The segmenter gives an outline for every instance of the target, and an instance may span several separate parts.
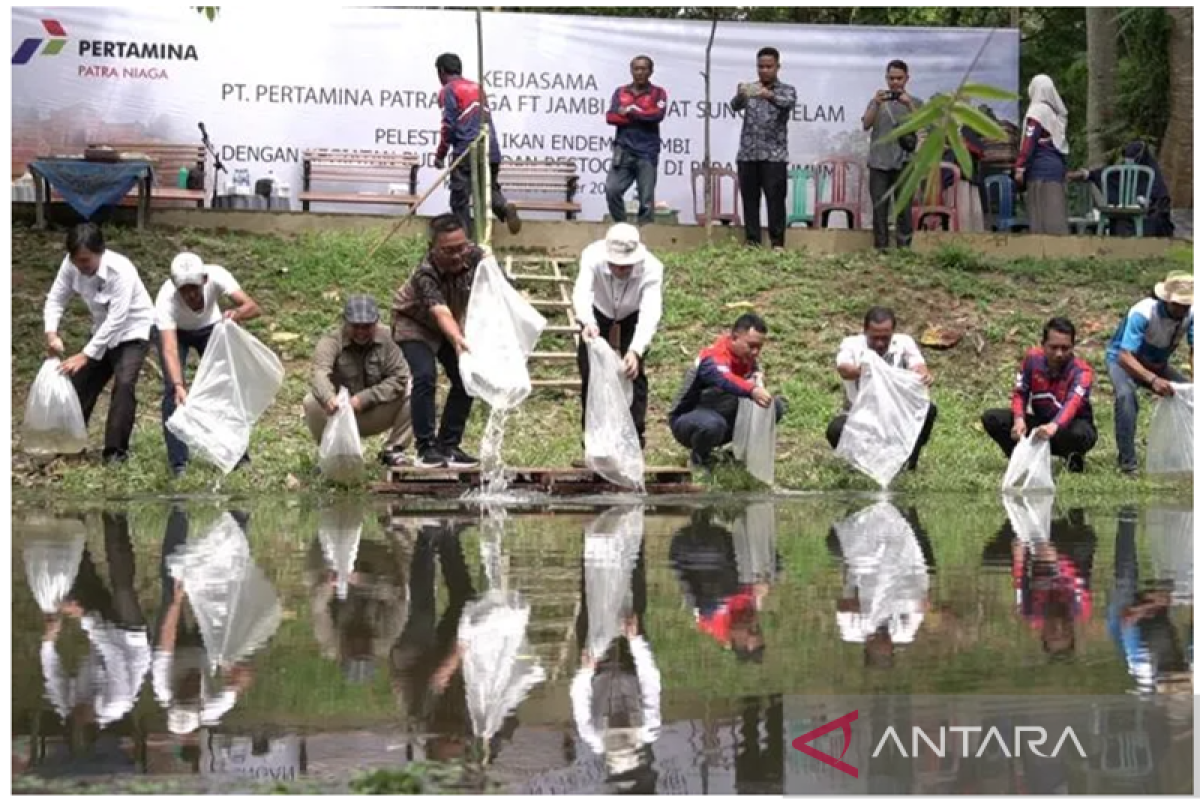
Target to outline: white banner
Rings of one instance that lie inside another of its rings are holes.
[[[204,122],[227,168],[249,168],[252,179],[273,175],[300,192],[303,148],[372,149],[419,153],[431,165],[440,126],[434,61],[443,51],[460,54],[467,78],[478,78],[474,12],[322,7],[290,13],[249,5],[223,7],[213,23],[188,7],[137,8],[13,8],[13,170],[37,155],[80,153],[86,143],[144,141],[199,143],[198,122]],[[773,46],[782,53],[780,79],[796,87],[799,98],[788,133],[792,164],[810,164],[835,154],[865,158],[868,140],[859,120],[873,92],[885,87],[885,63],[899,57],[911,67],[910,93],[923,99],[956,87],[974,61],[971,80],[1017,90],[1019,38],[1016,30],[845,27],[720,23],[712,53],[712,107],[705,103],[702,73],[710,25],[704,22],[486,12],[484,16],[485,80],[505,158],[570,158],[578,166],[584,219],[600,219],[606,212],[604,190],[614,130],[604,119],[613,91],[629,81],[629,60],[646,53],[656,62],[653,79],[669,96],[657,192],[687,222],[694,220],[690,172],[703,161],[704,119],[710,116],[713,161],[733,164],[742,121],[728,106],[739,82],[756,80],[755,55],[760,46]],[[447,210],[448,194],[442,189],[421,210],[428,214]],[[1015,119],[1015,103],[994,105],[1000,119]],[[419,191],[435,178],[432,165],[420,170]],[[313,210],[365,210],[343,207],[315,205]]]

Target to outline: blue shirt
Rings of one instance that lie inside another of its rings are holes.
[[[1118,327],[1107,348],[1106,358],[1107,364],[1116,364],[1122,350],[1132,352],[1141,363],[1151,368],[1160,368],[1166,366],[1185,334],[1190,347],[1194,347],[1193,320],[1194,314],[1190,308],[1184,319],[1176,320],[1168,316],[1166,303],[1152,297],[1140,301],[1131,308]]]

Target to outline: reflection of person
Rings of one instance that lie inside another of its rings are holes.
[[[1189,272],[1170,272],[1164,281],[1156,284],[1152,297],[1145,298],[1130,308],[1113,335],[1106,352],[1106,361],[1115,396],[1115,430],[1120,471],[1131,476],[1137,474],[1138,463],[1135,439],[1139,409],[1138,390],[1144,388],[1161,397],[1174,395],[1172,384],[1188,382],[1182,373],[1170,365],[1170,359],[1186,335],[1189,348],[1189,369],[1194,355],[1194,314],[1193,310],[1194,278]]]
[[[170,278],[160,288],[155,303],[159,353],[164,383],[162,406],[162,416],[169,466],[174,475],[179,476],[186,468],[189,458],[188,447],[165,426],[178,405],[185,404],[187,397],[187,386],[184,373],[189,352],[193,348],[202,359],[216,325],[221,319],[239,323],[259,317],[260,307],[241,287],[231,273],[222,266],[206,264],[194,253],[185,252],[177,255],[172,261]],[[225,296],[237,305],[223,312],[218,301]],[[238,466],[249,462],[249,456],[244,454]]]
[[[765,592],[756,584],[741,585],[732,533],[725,527],[715,522],[712,509],[692,511],[690,522],[675,533],[670,546],[670,560],[694,613],[698,630],[733,652],[740,662],[762,663],[766,644],[760,622],[760,605]]]
[[[931,541],[921,525],[915,507],[902,512],[885,502],[864,509],[833,525],[826,541],[830,551],[843,562],[843,595],[836,603],[838,628],[843,641],[863,644],[865,667],[891,668],[894,664],[895,646],[913,643],[929,608],[929,576],[935,565]]]
[[[636,180],[639,205],[638,226],[653,223],[658,160],[661,147],[660,124],[666,115],[667,91],[649,82],[655,65],[649,56],[638,55],[630,63],[632,82],[615,90],[606,117],[607,123],[616,127],[612,155],[612,165],[606,181],[606,195],[610,216],[615,223],[626,222],[624,195]]]
[[[986,410],[980,423],[1009,459],[1019,441],[1031,430],[1036,438],[1050,440],[1051,454],[1064,458],[1070,472],[1083,472],[1085,454],[1095,446],[1098,436],[1093,419],[1090,394],[1094,378],[1091,366],[1075,354],[1076,328],[1067,318],[1056,317],[1049,320],[1043,328],[1041,347],[1029,348],[1024,357],[1012,392],[1011,408]]]
[[[75,581],[60,607],[60,612],[46,617],[41,652],[41,659],[47,699],[63,721],[88,726],[94,724],[102,729],[119,721],[131,712],[151,663],[151,654],[146,625],[137,595],[135,583],[135,560],[128,515],[124,512],[107,512],[103,513],[105,557],[108,567],[110,588],[105,586],[97,571],[90,552],[85,548]],[[78,673],[72,677],[67,674],[56,648],[64,616],[78,620],[89,644],[89,651]]]
[[[1029,106],[1026,112],[1023,134],[1015,167],[1015,182],[1025,185],[1030,233],[1056,235],[1069,234],[1066,189],[1067,167],[1067,110],[1050,77],[1040,73],[1031,80],[1028,89]]]
[[[783,700],[781,694],[763,697],[747,697],[740,701],[740,725],[735,730],[741,733],[735,744],[734,763],[734,778],[735,792],[740,795],[782,795],[784,791],[785,751]]]
[[[887,90],[878,90],[871,99],[862,117],[863,129],[871,131],[871,145],[868,159],[869,189],[872,205],[874,247],[879,250],[887,249],[889,242],[889,226],[894,216],[897,247],[910,247],[912,239],[911,202],[906,208],[893,208],[893,197],[890,193],[896,189],[900,174],[911,157],[911,148],[906,147],[906,137],[890,141],[882,141],[907,121],[908,116],[922,105],[921,101],[907,94],[909,72],[907,62],[897,59],[889,62],[886,69]]]
[[[149,345],[149,340],[154,321],[154,307],[137,269],[128,258],[106,248],[100,228],[90,222],[73,227],[65,239],[67,251],[46,300],[44,311],[46,345],[50,356],[64,356],[64,344],[58,333],[59,324],[72,296],[77,293],[85,302],[91,314],[92,336],[81,352],[64,360],[60,371],[70,376],[80,401],[85,423],[89,421],[97,400],[110,380],[114,381],[106,424],[102,456],[106,464],[127,461],[137,408],[136,385]]]

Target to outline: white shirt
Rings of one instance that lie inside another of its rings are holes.
[[[882,358],[888,364],[899,369],[911,370],[926,363],[915,341],[910,335],[896,333],[892,337],[888,349]],[[865,333],[844,338],[839,348],[836,362],[836,366],[860,366],[869,348]],[[845,389],[847,406],[852,405],[857,397],[858,389],[858,381],[844,381],[843,384]]]
[[[634,662],[637,679],[641,692],[643,724],[637,731],[639,745],[650,744],[657,739],[661,725],[661,675],[646,639],[640,635],[628,639],[630,654]],[[595,720],[592,713],[593,677],[596,671],[593,666],[581,666],[572,681],[570,691],[573,713],[580,738],[596,754],[604,753],[603,735],[597,726],[606,724],[606,720]]]
[[[42,642],[41,659],[47,699],[64,720],[76,704],[91,702],[101,729],[121,719],[132,710],[152,660],[146,629],[130,630],[119,628],[92,613],[81,618],[81,625],[91,644],[91,648],[78,674],[73,677],[67,675],[53,642]]]
[[[106,250],[101,257],[100,266],[95,276],[85,276],[65,257],[47,297],[44,309],[45,332],[57,332],[63,314],[73,294],[79,294],[87,304],[92,320],[92,337],[82,352],[94,361],[103,358],[106,352],[124,342],[149,338],[154,321],[154,312],[150,297],[136,268],[129,259],[111,250]]]
[[[611,319],[619,321],[635,313],[640,315],[629,350],[642,357],[652,340],[662,316],[662,288],[664,269],[661,261],[647,251],[645,261],[635,266],[627,279],[621,280],[614,277],[608,265],[605,242],[601,240],[589,245],[581,255],[579,271],[573,290],[573,305],[577,320],[584,325],[596,325],[596,311]]]
[[[159,330],[180,330],[191,331],[206,328],[220,321],[222,314],[218,301],[221,296],[228,297],[242,290],[235,278],[223,267],[215,265],[205,265],[208,279],[203,288],[203,305],[201,311],[195,312],[190,308],[179,294],[172,280],[165,281],[155,299],[156,323]]]

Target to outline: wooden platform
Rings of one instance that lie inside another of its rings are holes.
[[[469,490],[481,486],[481,473],[477,470],[427,469],[405,467],[388,470],[388,482],[371,485],[376,493],[418,496],[458,496]],[[510,468],[506,470],[510,488],[520,491],[544,492],[550,495],[579,495],[630,491],[605,481],[590,470],[570,468],[539,468]],[[702,487],[693,484],[690,469],[675,467],[647,467],[645,472],[646,494],[681,494],[699,491]]]

